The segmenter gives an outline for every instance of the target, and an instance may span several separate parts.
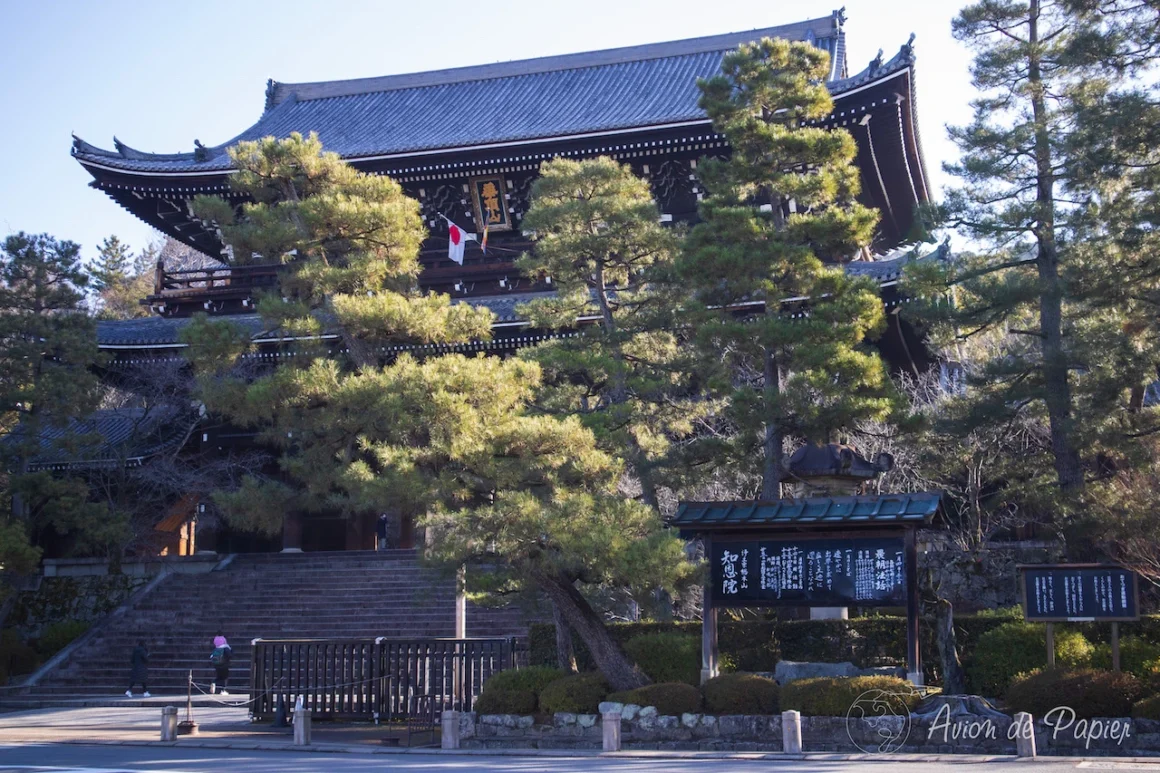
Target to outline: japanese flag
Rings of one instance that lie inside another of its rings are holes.
[[[449,243],[448,248],[448,255],[449,259],[461,265],[463,264],[465,247],[467,241],[476,241],[477,237],[474,233],[468,233],[444,216],[440,216],[447,222]]]

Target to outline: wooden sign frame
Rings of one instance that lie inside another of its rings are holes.
[[[1030,622],[1054,623],[1061,622],[1134,622],[1140,620],[1139,587],[1139,578],[1137,573],[1122,566],[1112,564],[1080,563],[1075,564],[1021,564],[1016,566],[1019,577],[1020,596],[1024,619]],[[1130,592],[1136,612],[1135,616],[1099,617],[1064,616],[1049,617],[1028,615],[1029,603],[1027,596],[1026,570],[1115,570],[1125,572],[1131,580]]]

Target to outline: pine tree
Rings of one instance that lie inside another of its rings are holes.
[[[4,435],[0,453],[13,506],[0,517],[0,561],[9,572],[32,568],[39,553],[36,536],[50,518],[40,518],[40,504],[59,515],[68,508],[62,503],[83,501],[84,487],[56,482],[48,474],[28,472],[32,461],[51,443],[48,431],[66,427],[71,420],[95,408],[99,385],[91,368],[100,361],[93,322],[83,309],[84,292],[88,279],[81,264],[78,245],[46,236],[20,233],[7,237],[0,253],[0,432]]]
[[[955,305],[927,309],[952,327],[942,340],[957,347],[987,337],[986,355],[974,363],[969,411],[961,431],[1040,417],[1049,430],[1050,488],[1061,496],[1053,508],[1079,502],[1091,481],[1140,453],[1132,439],[1146,419],[1132,404],[1155,377],[1160,354],[1154,335],[1144,329],[1155,316],[1144,297],[1153,292],[1155,275],[1140,268],[1142,256],[1129,240],[1116,242],[1112,232],[1140,234],[1144,223],[1126,178],[1139,176],[1138,162],[1152,157],[1151,148],[1132,143],[1145,123],[1130,111],[1133,71],[1149,62],[1148,43],[1136,33],[1155,28],[1155,11],[1145,6],[1106,2],[1046,2],[1042,0],[991,0],[965,7],[954,23],[955,36],[977,50],[972,72],[981,96],[974,101],[974,122],[951,130],[964,158],[948,168],[964,181],[945,203],[949,220],[986,249],[965,257],[944,277],[931,267],[915,273],[916,294],[935,292],[942,280],[954,286]]]
[[[727,418],[732,428],[728,456],[739,470],[760,461],[761,499],[780,498],[785,445],[791,437],[821,444],[861,419],[883,419],[898,404],[882,361],[862,344],[884,326],[883,308],[873,285],[847,277],[838,265],[871,242],[877,215],[854,201],[859,189],[853,138],[844,130],[828,130],[811,125],[831,113],[833,103],[825,85],[827,55],[811,45],[766,39],[725,56],[720,75],[700,83],[702,106],[732,147],[730,159],[704,162],[699,169],[709,195],[700,207],[701,219],[687,241],[682,270],[696,301],[690,318],[707,363],[716,364],[715,384],[728,398]],[[806,303],[783,304],[783,300],[808,298]]]
[[[190,326],[188,339],[200,367],[206,401],[235,421],[262,429],[263,440],[280,453],[281,480],[253,481],[218,500],[235,522],[275,530],[283,507],[357,514],[391,509],[423,517],[433,545],[428,557],[452,567],[475,563],[488,569],[466,575],[481,594],[533,586],[546,595],[585,641],[608,680],[618,687],[639,686],[646,678],[626,658],[576,584],[611,581],[657,586],[689,568],[675,539],[665,533],[655,512],[614,494],[619,468],[577,421],[529,415],[541,370],[533,363],[484,357],[391,355],[387,347],[452,343],[490,336],[490,313],[417,291],[418,251],[425,234],[416,204],[389,178],[360,173],[323,149],[316,136],[286,138],[241,143],[230,151],[237,170],[230,184],[251,200],[237,213],[222,199],[200,198],[193,203],[198,216],[217,224],[236,259],[280,260],[287,265],[277,291],[257,301],[264,319],[298,337],[271,371],[248,380],[229,371],[248,344],[231,326],[202,320]],[[323,333],[337,336],[342,345],[329,348]],[[603,538],[600,548],[581,539]]]
[[[155,249],[147,248],[136,255],[117,236],[113,235],[104,240],[89,272],[92,287],[97,293],[98,316],[103,319],[119,320],[146,317],[152,312],[139,302],[152,292],[155,258]]]
[[[534,253],[522,257],[518,265],[526,275],[550,277],[558,291],[555,298],[534,301],[521,308],[535,326],[547,329],[576,329],[577,335],[549,341],[523,354],[544,366],[549,381],[538,403],[552,413],[577,416],[594,431],[602,448],[624,459],[641,488],[641,500],[659,512],[657,487],[674,484],[673,474],[682,462],[681,440],[690,436],[705,404],[691,400],[690,363],[674,332],[681,289],[671,276],[678,245],[676,235],[663,227],[648,185],[629,168],[603,157],[579,162],[559,158],[544,164],[532,191],[532,204],[521,226],[536,237]],[[593,324],[579,324],[580,318],[594,319]]]

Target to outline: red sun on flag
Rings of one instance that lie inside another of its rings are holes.
[[[463,264],[465,245],[467,241],[476,241],[476,234],[470,234],[466,232],[446,217],[441,215],[448,225],[448,255],[449,259],[461,265]]]

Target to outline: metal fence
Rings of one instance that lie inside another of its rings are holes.
[[[271,718],[276,714],[280,699],[286,707],[293,706],[299,696],[315,718],[332,719],[358,718],[392,720],[427,712],[433,703],[436,714],[446,709],[469,711],[490,674],[527,664],[527,640],[515,638],[493,639],[376,639],[258,639],[253,642],[251,657],[251,714],[257,719]]]

